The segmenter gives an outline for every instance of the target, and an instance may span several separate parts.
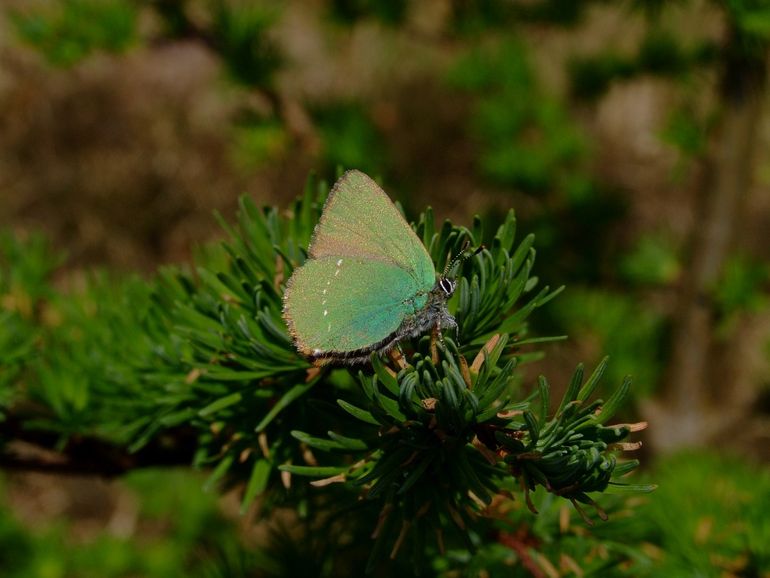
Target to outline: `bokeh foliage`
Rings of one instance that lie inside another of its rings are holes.
[[[123,53],[138,41],[137,28],[137,10],[134,4],[126,0],[64,0],[49,11],[16,11],[11,13],[11,17],[21,38],[38,49],[51,64],[64,67],[72,66],[97,51],[116,53]]]
[[[131,473],[121,481],[126,502],[117,506],[127,510],[118,514],[125,517],[124,527],[94,536],[77,536],[77,530],[67,518],[56,519],[46,526],[31,530],[15,518],[6,499],[0,499],[0,563],[5,577],[24,578],[35,576],[58,578],[82,576],[168,578],[188,576],[207,578],[224,575],[228,563],[240,561],[241,578],[276,567],[264,551],[247,549],[239,537],[236,524],[221,514],[216,494],[203,494],[200,489],[201,478],[183,470],[177,471],[146,470]],[[5,480],[0,480],[0,490],[5,486]]]

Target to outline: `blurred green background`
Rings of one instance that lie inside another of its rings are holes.
[[[476,213],[497,224],[513,206],[523,231],[536,233],[537,274],[548,284],[568,289],[534,319],[536,333],[570,335],[529,368],[533,375],[544,367],[563,383],[578,361],[594,364],[608,353],[613,383],[632,373],[635,397],[627,418],[650,421],[643,451],[644,477],[660,485],[658,492],[635,501],[633,513],[596,529],[586,559],[602,560],[602,548],[628,558],[628,576],[770,576],[770,223],[770,98],[767,75],[770,34],[770,4],[765,0],[259,0],[5,0],[0,7],[0,253],[0,313],[25,310],[14,288],[33,294],[74,287],[92,268],[149,274],[162,264],[188,261],[194,247],[220,235],[213,211],[232,219],[240,193],[284,208],[301,190],[310,171],[332,180],[340,168],[358,168],[378,177],[411,217],[430,204],[440,216],[468,226]],[[281,575],[292,540],[291,511],[264,521],[238,515],[237,498],[203,493],[201,480],[188,471],[140,471],[115,481],[14,471],[0,474],[0,575],[13,577],[246,576]],[[586,539],[586,529],[563,524],[560,504],[544,504],[529,537],[557,559],[565,540]],[[91,304],[75,300],[54,304],[44,317],[54,329],[62,318],[88,318]],[[481,554],[514,576],[539,574],[505,566],[510,549],[503,533]],[[60,366],[77,358],[64,335],[53,335],[50,356]],[[23,327],[0,345],[7,351],[25,346]],[[66,387],[66,379],[41,372],[43,387]],[[582,575],[565,563],[542,576]],[[436,573],[461,576],[451,557]]]

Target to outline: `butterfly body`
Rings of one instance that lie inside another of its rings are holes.
[[[457,327],[445,305],[455,289],[455,282],[437,275],[433,263],[423,245],[381,188],[360,171],[349,171],[342,176],[330,192],[310,244],[308,260],[293,273],[284,293],[284,316],[297,349],[315,363],[360,363],[368,360],[372,352],[386,352],[402,340],[420,335],[434,328]]]

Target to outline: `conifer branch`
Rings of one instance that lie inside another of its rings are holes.
[[[427,335],[400,342],[400,350],[386,359],[373,354],[370,366],[356,368],[314,367],[296,351],[282,317],[282,292],[294,269],[305,263],[309,241],[329,190],[327,184],[311,180],[289,214],[243,200],[235,227],[221,220],[229,238],[221,244],[204,248],[196,258],[194,271],[166,267],[151,281],[90,276],[81,292],[54,292],[49,286],[54,267],[44,252],[5,247],[0,268],[37,272],[18,283],[8,283],[9,275],[0,275],[0,295],[13,294],[13,307],[0,312],[8,321],[0,327],[0,343],[22,343],[0,362],[8,370],[0,374],[0,437],[4,442],[0,465],[8,469],[116,476],[135,468],[189,464],[211,471],[208,484],[242,486],[244,512],[259,497],[264,509],[285,502],[306,504],[310,518],[355,506],[380,520],[365,531],[375,533],[370,569],[384,557],[419,556],[411,537],[436,536],[438,548],[456,537],[470,545],[474,528],[520,485],[534,512],[530,492],[539,486],[574,504],[589,504],[601,518],[604,514],[594,497],[638,465],[634,461],[619,462],[615,454],[637,446],[625,442],[637,426],[605,426],[629,389],[628,381],[604,402],[591,400],[604,370],[604,361],[585,382],[580,367],[552,417],[548,383],[543,377],[535,393],[526,395],[518,381],[518,366],[542,355],[537,348],[550,338],[529,338],[528,317],[561,291],[538,287],[532,273],[536,256],[531,235],[516,241],[516,220],[512,210],[495,233],[487,236],[478,217],[470,229],[445,222],[438,228],[429,209],[413,227],[440,272],[449,255],[458,255],[467,247],[485,247],[458,265],[457,288],[447,307],[458,323],[457,334]],[[640,492],[651,488],[626,486]]]

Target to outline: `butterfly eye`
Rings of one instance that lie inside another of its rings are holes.
[[[447,296],[451,296],[454,291],[456,286],[456,282],[446,278],[441,278],[439,282],[439,286],[444,292]]]

